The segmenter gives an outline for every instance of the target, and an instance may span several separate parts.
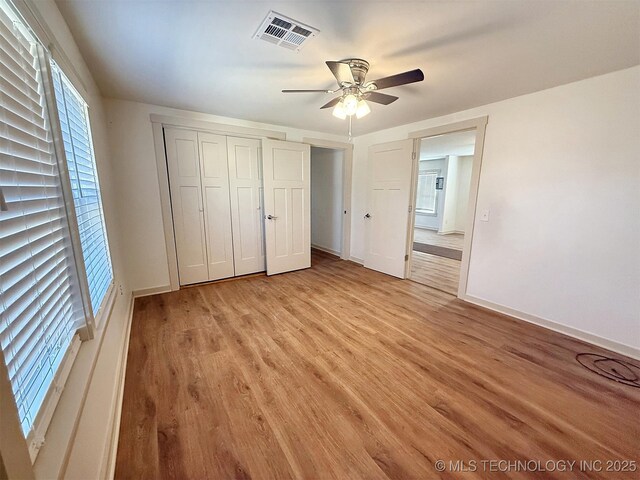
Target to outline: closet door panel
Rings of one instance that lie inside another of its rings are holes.
[[[231,205],[235,269],[236,275],[243,275],[258,272],[265,270],[262,197],[261,141],[257,140],[228,137],[227,141],[229,164],[229,182],[231,193]]]
[[[201,181],[204,194],[205,226],[206,245],[208,260],[208,280],[215,280],[234,276],[234,258],[229,191],[229,181],[226,137],[208,133],[198,132],[201,170]]]
[[[171,201],[178,265],[179,284],[184,285],[206,281],[209,277],[208,273],[207,256],[200,176],[200,168],[197,133],[192,131],[169,128],[165,128],[165,137]]]

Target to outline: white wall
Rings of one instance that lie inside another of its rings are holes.
[[[343,189],[343,178],[344,150],[311,147],[311,245],[331,252],[337,255],[341,254],[342,247]]]
[[[442,192],[444,199],[442,212],[438,214],[441,218],[439,233],[445,234],[452,233],[465,233],[468,203],[473,162],[473,157],[467,156],[448,155],[446,162],[446,170],[444,190]]]
[[[64,478],[99,478],[106,468],[106,462],[111,442],[112,415],[116,410],[122,348],[126,343],[130,301],[130,290],[124,269],[123,247],[116,196],[116,179],[110,151],[102,97],[56,5],[53,0],[28,0],[17,4],[27,19],[36,18],[33,26],[40,37],[49,36],[47,43],[52,42],[54,58],[76,86],[88,103],[91,127],[115,280],[118,291],[110,319],[99,326],[95,339],[83,343],[47,432],[45,445],[40,451],[34,467],[37,478],[52,478],[62,474],[65,462],[65,454],[69,439],[77,422],[75,438],[71,446]],[[78,407],[87,395],[81,412]]]
[[[455,233],[458,198],[458,187],[459,157],[453,155],[449,155],[446,160],[446,174],[444,190],[444,205],[439,233]]]
[[[468,204],[473,163],[473,156],[460,156],[458,159],[457,191],[456,208],[455,231],[462,233],[465,232],[467,217]]]
[[[640,338],[640,153],[640,66],[441,117],[355,138],[353,180],[352,256],[362,258],[364,251],[364,231],[363,216],[365,212],[367,150],[370,145],[405,138],[412,131],[488,115],[483,161],[476,212],[490,208],[490,222],[481,222],[476,218],[468,282],[468,296],[536,318],[549,321],[568,331],[572,329],[640,350]]]
[[[289,141],[299,141],[306,137],[345,142],[344,137],[205,114],[134,102],[119,100],[105,99],[113,160],[116,167],[117,185],[116,190],[121,214],[120,219],[125,242],[127,246],[125,253],[127,273],[133,291],[155,288],[163,288],[170,285],[161,212],[160,195],[150,114],[172,115],[192,119],[232,125],[267,129],[285,132]]]

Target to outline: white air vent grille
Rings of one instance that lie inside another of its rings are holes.
[[[294,51],[299,51],[306,42],[318,34],[319,30],[292,19],[271,10],[256,32],[254,37]]]

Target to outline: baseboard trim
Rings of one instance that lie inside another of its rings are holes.
[[[132,322],[134,310],[135,296],[132,295],[128,313],[127,326],[125,330],[125,339],[119,357],[119,363],[118,368],[119,372],[118,379],[118,389],[117,396],[112,414],[111,436],[107,456],[107,466],[105,479],[110,480],[114,479],[120,428],[125,379],[129,345]]]
[[[341,252],[339,251],[333,250],[333,249],[317,245],[312,244],[311,247],[313,249],[319,250],[323,252],[331,254],[335,256],[341,257]]]
[[[358,264],[363,265],[364,265],[364,260],[357,257],[351,256],[349,258],[350,262],[351,261]]]
[[[640,361],[640,349],[634,347],[601,337],[597,335],[529,314],[498,304],[466,294],[458,298],[469,303],[513,317],[519,320],[525,321],[577,339],[601,347]]]
[[[132,292],[134,300],[136,298],[153,295],[158,294],[167,293],[172,291],[170,285],[164,285],[166,286],[161,286],[135,290]]]

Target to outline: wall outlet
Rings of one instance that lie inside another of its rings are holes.
[[[480,217],[480,221],[487,222],[489,222],[490,215],[490,211],[489,209],[485,209],[481,211]]]

